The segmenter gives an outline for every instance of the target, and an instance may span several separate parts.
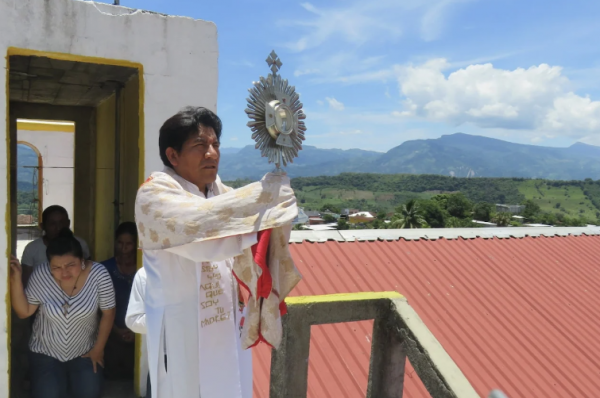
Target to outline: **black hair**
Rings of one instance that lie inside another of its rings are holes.
[[[58,213],[60,213],[64,215],[68,218],[68,214],[67,210],[63,207],[58,205],[51,205],[44,210],[42,214],[42,224],[48,223],[47,222],[47,221],[51,214]]]
[[[70,229],[64,228],[59,233],[57,237],[49,242],[46,251],[46,255],[49,261],[55,256],[72,255],[78,258],[84,259],[83,250],[81,244],[75,237]]]
[[[129,234],[133,237],[136,242],[137,240],[137,227],[135,223],[136,222],[124,222],[120,224],[116,230],[115,235],[115,239],[118,239],[121,235],[125,234]]]
[[[161,159],[164,165],[173,168],[166,154],[166,150],[170,147],[180,153],[185,142],[189,139],[192,134],[197,134],[201,126],[206,127],[211,127],[214,131],[218,140],[220,140],[222,128],[222,123],[219,117],[213,112],[203,107],[195,107],[189,106],[184,108],[166,121],[164,123],[160,130],[159,137],[159,149]]]

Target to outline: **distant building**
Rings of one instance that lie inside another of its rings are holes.
[[[29,215],[19,214],[17,217],[17,224],[20,225],[32,225],[36,224],[36,220],[33,215]]]
[[[496,212],[501,213],[506,213],[519,214],[523,212],[526,206],[522,205],[512,205],[500,204],[496,204]]]
[[[309,218],[307,214],[305,213],[303,208],[298,208],[298,215],[294,221],[293,220],[293,224],[302,224],[304,225],[309,223]]]
[[[487,222],[475,220],[472,220],[472,223],[478,226],[485,227],[497,227],[497,224],[491,222]]]
[[[304,226],[304,230],[320,231],[337,230],[337,223],[328,223],[330,224],[312,225],[308,226]]]
[[[311,225],[316,225],[323,224],[324,222],[320,212],[316,211],[306,211],[304,212],[308,219],[308,224]]]
[[[375,216],[369,212],[355,212],[357,213],[350,214],[348,218],[351,223],[367,223],[375,220]]]

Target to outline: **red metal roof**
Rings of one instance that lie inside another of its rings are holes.
[[[600,340],[598,336],[600,320],[600,236],[563,237],[542,237],[441,240],[303,243],[291,245],[291,251],[304,279],[294,291],[294,295],[315,295],[349,292],[396,290],[404,295],[482,397],[486,397],[493,388],[501,388],[510,398],[555,397],[600,397]],[[364,397],[367,385],[372,321],[313,327],[310,351],[308,395],[312,397]],[[263,346],[254,351],[254,397],[267,398],[269,387],[270,351]],[[412,367],[407,367],[405,382],[405,398],[430,397]]]

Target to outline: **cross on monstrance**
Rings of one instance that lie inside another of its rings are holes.
[[[273,74],[276,74],[282,66],[282,62],[274,51],[272,51],[266,61],[271,70]]]

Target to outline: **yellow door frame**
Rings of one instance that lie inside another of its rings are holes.
[[[132,61],[54,52],[42,51],[12,47],[8,47],[6,58],[6,82],[5,92],[6,98],[7,170],[7,206],[5,212],[5,226],[7,238],[7,247],[6,258],[10,259],[12,244],[12,227],[10,187],[11,183],[11,153],[10,122],[10,93],[9,89],[10,81],[10,56],[27,56],[44,57],[57,60],[127,67],[137,69],[139,82],[139,121],[138,144],[139,153],[138,176],[138,184],[141,185],[145,179],[145,172],[144,97],[145,92],[144,81],[143,65]],[[11,353],[11,310],[10,287],[10,276],[7,274],[6,312],[8,333],[7,334],[8,362],[9,375],[8,384],[10,393]],[[134,382],[135,392],[139,397],[140,393],[140,368],[142,340],[140,335],[136,335],[135,350],[136,355],[135,360]],[[139,269],[142,265],[142,256],[138,256],[137,263]]]

